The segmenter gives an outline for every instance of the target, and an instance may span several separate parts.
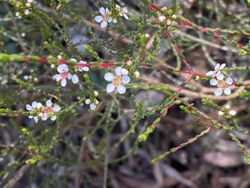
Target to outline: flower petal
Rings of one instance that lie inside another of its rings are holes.
[[[102,14],[102,15],[106,13],[104,7],[101,7],[99,10],[100,14]]]
[[[111,17],[109,17],[108,21],[109,23],[113,21],[113,18]],[[115,23],[115,22],[114,21],[114,23]]]
[[[220,64],[218,64],[220,63],[216,64],[215,69],[215,71],[218,71],[220,68]]]
[[[90,99],[86,99],[85,102],[87,105],[91,103],[91,100]]]
[[[216,81],[218,80],[212,79],[211,79],[209,83],[211,84],[209,85],[216,86],[218,82]]]
[[[59,74],[57,74],[53,76],[53,79],[57,81],[59,81],[61,78]]]
[[[117,19],[113,19],[113,20],[113,23],[117,23]],[[107,22],[111,22],[112,20],[111,21],[108,20],[109,21]],[[111,17],[109,19],[111,18],[112,19]]]
[[[231,93],[231,89],[230,88],[226,88],[225,90],[224,88],[224,94],[226,95],[230,95]]]
[[[55,112],[59,112],[61,109],[62,108],[58,105],[54,105],[53,109]]]
[[[75,85],[76,84],[79,82],[79,79],[77,75],[73,75],[72,77],[72,81]]]
[[[57,67],[57,71],[60,73],[64,72],[68,72],[68,70],[69,70],[67,65],[66,64],[62,64]]]
[[[115,85],[114,85],[110,83],[110,84],[107,85],[106,88],[107,93],[110,93],[114,91],[115,87]]]
[[[40,118],[44,121],[46,121],[48,118],[47,114],[45,114]]]
[[[107,81],[112,81],[114,78],[113,74],[109,72],[107,72],[106,74],[105,72],[104,79]]]
[[[52,106],[52,104],[51,100],[47,100],[46,103],[47,106]]]
[[[126,76],[122,76],[122,83],[124,84],[128,84],[131,80],[129,76],[125,75]]]
[[[122,75],[128,75],[128,73],[129,73],[127,69],[123,68],[122,69]]]
[[[97,109],[96,108],[96,105],[92,103],[90,105],[90,109],[93,110]]]
[[[206,76],[212,76],[214,73],[214,71],[210,71],[206,73]]]
[[[63,79],[61,82],[61,86],[64,87],[68,84],[67,83],[66,79]]]
[[[222,70],[226,65],[224,62],[222,65],[221,63],[219,70]]]
[[[224,79],[224,75],[219,71],[216,75],[217,79],[219,80],[223,80]]]
[[[35,101],[33,101],[32,104],[32,108],[36,108],[38,103]]]
[[[118,93],[120,94],[124,94],[126,92],[126,88],[122,85],[119,85],[117,88]]]
[[[27,103],[26,108],[29,112],[30,111],[32,110],[32,106],[28,104]]]
[[[223,91],[221,88],[216,88],[214,93],[217,97],[218,96],[222,95]]]
[[[102,29],[103,28],[107,27],[108,23],[107,21],[102,21],[101,24]]]
[[[36,115],[34,118],[34,120],[37,124],[39,120],[39,119]]]
[[[99,15],[95,17],[95,21],[99,23],[102,22],[103,19],[101,15],[100,17]]]
[[[228,85],[232,85],[233,83],[233,79],[232,78],[228,78],[227,77],[226,82]]]
[[[57,118],[57,116],[52,116],[50,119],[53,121],[55,121]]]
[[[122,73],[122,67],[116,67],[115,70],[116,75],[121,75]]]
[[[43,106],[42,103],[38,102],[37,105],[36,109],[37,108],[41,108]]]

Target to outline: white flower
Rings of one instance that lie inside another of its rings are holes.
[[[221,70],[226,66],[225,62],[224,64],[216,64],[215,69],[214,71],[210,71],[206,73],[206,76],[212,76],[214,78],[215,77],[219,80],[223,80],[224,78],[224,76],[221,72]]]
[[[92,102],[91,99],[87,98],[85,101],[85,104],[89,105],[91,110],[95,110],[97,106],[99,103],[100,102],[96,100],[95,102]]]
[[[39,116],[38,118],[37,113],[43,106],[42,104],[36,101],[33,101],[31,105],[29,104],[26,105],[26,109],[30,112],[30,115],[28,116],[30,119],[34,119],[37,124],[39,120]]]
[[[55,113],[60,111],[61,110],[60,106],[56,105],[53,106],[53,104],[51,100],[47,100],[46,102],[46,106],[43,106],[41,114],[41,118],[44,122],[45,121],[49,118],[53,121],[55,121],[57,117],[55,114]]]
[[[120,67],[116,67],[115,70],[115,74],[114,76],[111,72],[105,73],[104,78],[105,80],[111,82],[106,87],[107,94],[112,92],[116,89],[119,94],[124,94],[126,91],[126,89],[124,85],[129,83],[131,79],[130,78],[128,75],[128,73],[127,69]]]
[[[71,81],[75,84],[79,82],[79,80],[78,76],[74,74],[73,76],[72,74],[68,72],[69,70],[68,66],[66,64],[62,64],[58,66],[57,69],[57,70],[59,74],[54,75],[53,78],[53,79],[57,81],[61,81],[61,86],[64,87],[67,85],[67,79],[69,80],[73,80]]]
[[[79,63],[77,63],[76,68],[79,69],[77,70],[81,72],[85,71],[85,72],[89,71],[89,67],[87,66],[87,62],[85,61],[81,61],[83,60],[79,61]]]
[[[27,8],[24,12],[25,15],[29,15],[30,12]]]
[[[124,19],[129,19],[128,15],[128,11],[127,7],[122,7],[122,8],[118,5],[116,5],[116,7],[119,11],[119,14],[120,16],[126,18]]]
[[[233,83],[233,79],[231,78],[227,78],[224,80],[225,79],[221,80],[211,79],[210,81],[210,85],[219,87],[217,89],[216,88],[214,93],[216,96],[220,96],[224,93],[226,95],[230,95],[231,93],[230,85],[234,84]]]
[[[22,18],[21,14],[19,13],[21,12],[16,12],[15,14],[18,18]]]
[[[101,15],[96,16],[95,19],[96,22],[101,23],[100,26],[103,28],[107,27],[108,23],[112,22],[113,19],[112,18],[110,15],[108,8],[105,9],[104,7],[101,7],[99,11]]]
[[[158,18],[160,22],[162,22],[166,20],[166,17],[164,16],[159,16]]]

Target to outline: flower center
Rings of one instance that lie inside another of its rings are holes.
[[[60,74],[60,75],[62,79],[66,79],[68,77],[68,73],[69,72],[65,71],[61,73]]]
[[[221,88],[227,88],[227,85],[225,81],[223,80],[219,80],[218,82],[218,86]]]
[[[117,86],[121,85],[122,81],[121,76],[115,76],[115,77],[112,82],[113,84],[113,85]]]
[[[103,21],[108,21],[109,17],[109,14],[104,14],[102,15]]]
[[[54,111],[52,107],[50,106],[48,107],[44,107],[43,112],[48,114],[52,114]]]

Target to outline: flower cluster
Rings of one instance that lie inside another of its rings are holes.
[[[226,78],[224,74],[221,72],[222,70],[226,65],[227,64],[216,64],[215,69],[214,71],[210,71],[206,73],[206,76],[210,76],[213,78],[210,81],[210,85],[215,86],[217,86],[214,93],[216,96],[220,96],[224,93],[225,95],[229,95],[231,94],[231,90],[230,87],[233,83],[233,79],[229,77]]]
[[[116,90],[120,94],[124,94],[126,91],[126,87],[124,85],[129,83],[131,79],[130,78],[128,75],[128,70],[124,68],[120,67],[116,67],[115,70],[115,75],[109,72],[105,73],[104,78],[106,81],[111,82],[106,87],[106,89],[107,93],[111,93]]]
[[[55,121],[57,117],[56,114],[58,112],[61,110],[60,106],[56,105],[53,105],[52,101],[51,100],[47,100],[45,105],[42,104],[42,103],[35,101],[33,101],[31,105],[29,104],[26,105],[26,109],[29,111],[30,115],[28,117],[31,119],[35,119],[33,120],[37,123],[41,118],[44,122],[45,121],[49,118],[53,121]]]
[[[98,15],[95,17],[95,21],[101,24],[99,25],[103,28],[107,27],[108,23],[114,22],[112,23],[117,23],[117,18],[120,17],[124,17],[125,19],[129,19],[128,16],[128,11],[126,7],[121,7],[118,5],[116,5],[115,10],[111,12],[110,12],[108,8],[101,7],[99,10],[99,13],[102,15]]]
[[[30,8],[31,8],[33,1],[34,0],[27,0],[25,4],[25,7],[28,8],[24,10],[24,15],[29,15],[30,13],[29,7]],[[20,12],[16,12],[16,14],[15,14],[18,18],[22,18],[22,14]]]
[[[98,99],[97,101],[96,99],[94,102],[90,99],[88,97],[85,101],[85,104],[89,105],[89,106],[91,110],[95,110],[97,106],[99,103]]]

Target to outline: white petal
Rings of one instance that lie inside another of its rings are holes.
[[[46,121],[48,118],[47,114],[45,114],[40,118],[44,121]]]
[[[211,84],[209,85],[216,86],[218,82],[216,81],[218,80],[212,79],[211,79],[209,83]]]
[[[59,74],[57,74],[53,76],[53,79],[57,81],[59,81],[61,78]]]
[[[216,64],[215,69],[217,72],[220,68],[220,64]]]
[[[214,71],[210,71],[206,73],[206,76],[212,76],[214,73]]]
[[[69,72],[67,77],[69,80],[72,79],[72,74],[70,73]]]
[[[90,109],[93,110],[97,109],[96,108],[96,105],[92,103],[90,105]]]
[[[113,22],[116,23],[117,23],[117,19],[113,19]],[[110,21],[109,20],[109,22],[110,22]]]
[[[124,84],[128,84],[130,81],[131,80],[129,76],[125,75],[126,76],[122,76],[122,83]]]
[[[53,121],[55,121],[57,118],[57,116],[52,116],[50,119]]]
[[[122,75],[128,75],[128,70],[124,68],[122,68]]]
[[[73,75],[72,78],[72,82],[75,84],[79,82],[79,79],[77,75]]]
[[[109,9],[107,8],[106,7],[106,12],[104,13],[108,14],[109,13]]]
[[[233,79],[232,78],[228,78],[227,77],[226,82],[228,85],[232,85],[233,83]]]
[[[82,60],[78,62],[80,63],[78,64],[87,64],[87,62]]]
[[[219,80],[223,80],[224,79],[224,75],[219,71],[216,75],[217,79]]]
[[[90,99],[86,99],[85,102],[87,105],[91,103],[91,100]]]
[[[217,90],[216,88],[214,93],[217,97],[218,96],[222,95],[223,91],[221,88],[217,88]]]
[[[113,18],[111,17],[109,17],[108,21],[109,23],[113,21]],[[115,21],[114,23],[116,23]]]
[[[33,101],[32,104],[32,108],[36,108],[38,103],[35,101]]]
[[[102,17],[103,16],[96,16],[95,19],[95,21],[99,23],[103,20]]]
[[[222,65],[221,63],[219,70],[222,70],[226,65],[224,62]]]
[[[103,28],[107,27],[108,23],[107,21],[102,21],[101,24],[102,29]]]
[[[231,93],[231,89],[230,88],[226,88],[225,90],[224,88],[224,94],[226,95],[230,95]]]
[[[123,13],[128,13],[128,11],[127,7],[123,7],[125,8],[122,8]]]
[[[116,67],[115,70],[116,75],[121,75],[122,73],[122,67]]]
[[[88,70],[89,72],[89,67],[83,67],[82,70],[87,72]]]
[[[61,110],[61,107],[57,105],[54,105],[53,109],[56,113],[57,112]]]
[[[41,108],[43,106],[42,103],[38,102],[37,105],[36,109],[37,108]]]
[[[61,82],[61,86],[64,87],[68,84],[67,83],[66,79],[63,79]]]
[[[32,106],[28,104],[27,103],[26,108],[29,112],[30,111],[32,110]]]
[[[99,10],[100,14],[102,14],[102,15],[106,13],[104,7],[101,7]]]
[[[115,87],[115,85],[114,85],[110,83],[110,84],[107,85],[106,88],[107,93],[110,93],[114,91]]]
[[[28,116],[29,119],[32,119],[34,117],[32,116]]]
[[[128,14],[123,14],[124,18],[128,20],[130,18],[126,15]]]
[[[119,94],[124,94],[126,92],[126,88],[122,85],[121,85],[117,87],[117,90]]]
[[[52,104],[51,100],[47,100],[46,103],[47,106],[52,106]]]
[[[109,72],[107,72],[106,74],[105,72],[104,79],[107,81],[112,81],[114,78],[113,74]]]
[[[36,117],[35,115],[34,120],[37,124],[39,119],[37,116]]]
[[[62,64],[58,66],[57,69],[57,70],[59,73],[66,72],[69,70],[67,65],[66,64]]]
[[[74,62],[78,62],[77,61],[75,58],[71,58],[70,61]]]

